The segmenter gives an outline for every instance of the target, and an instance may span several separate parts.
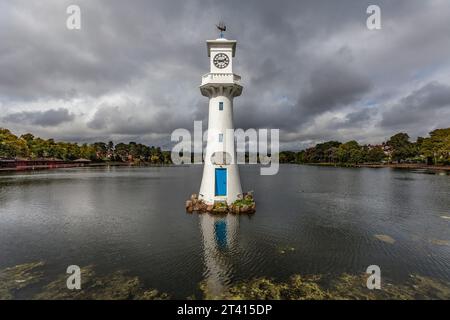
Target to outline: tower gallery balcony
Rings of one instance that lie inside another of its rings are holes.
[[[235,84],[240,85],[241,76],[231,73],[208,73],[202,76],[202,86],[206,84]]]
[[[202,76],[202,82],[200,88],[202,95],[210,97],[218,93],[229,95],[234,97],[239,96],[242,92],[242,87],[240,83],[241,77],[238,75],[231,73],[208,73]]]

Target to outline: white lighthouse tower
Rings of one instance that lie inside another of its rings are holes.
[[[198,198],[209,204],[220,202],[233,203],[242,192],[238,167],[236,160],[235,140],[232,132],[233,128],[233,98],[242,94],[242,87],[240,83],[240,76],[233,73],[233,59],[236,49],[236,40],[226,40],[221,33],[221,37],[215,40],[207,40],[207,52],[210,59],[210,72],[203,75],[200,90],[202,95],[209,98],[209,110],[207,143],[202,181]],[[225,29],[223,25],[218,27],[221,31]]]

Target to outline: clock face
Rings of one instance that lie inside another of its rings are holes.
[[[229,58],[226,54],[222,53],[219,53],[215,55],[213,61],[214,64],[217,68],[222,69],[228,66],[229,62]]]

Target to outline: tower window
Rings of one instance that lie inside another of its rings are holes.
[[[222,111],[223,109],[223,102],[219,102],[219,110]]]
[[[223,135],[221,132],[219,135],[219,142],[223,142]]]

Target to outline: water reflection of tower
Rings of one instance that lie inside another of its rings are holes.
[[[203,240],[203,251],[205,267],[205,289],[211,296],[216,296],[223,292],[231,280],[232,272],[232,265],[231,258],[234,252],[237,248],[237,234],[239,226],[238,216],[229,214],[225,216],[214,216],[207,214],[199,215],[200,219],[200,224]]]

